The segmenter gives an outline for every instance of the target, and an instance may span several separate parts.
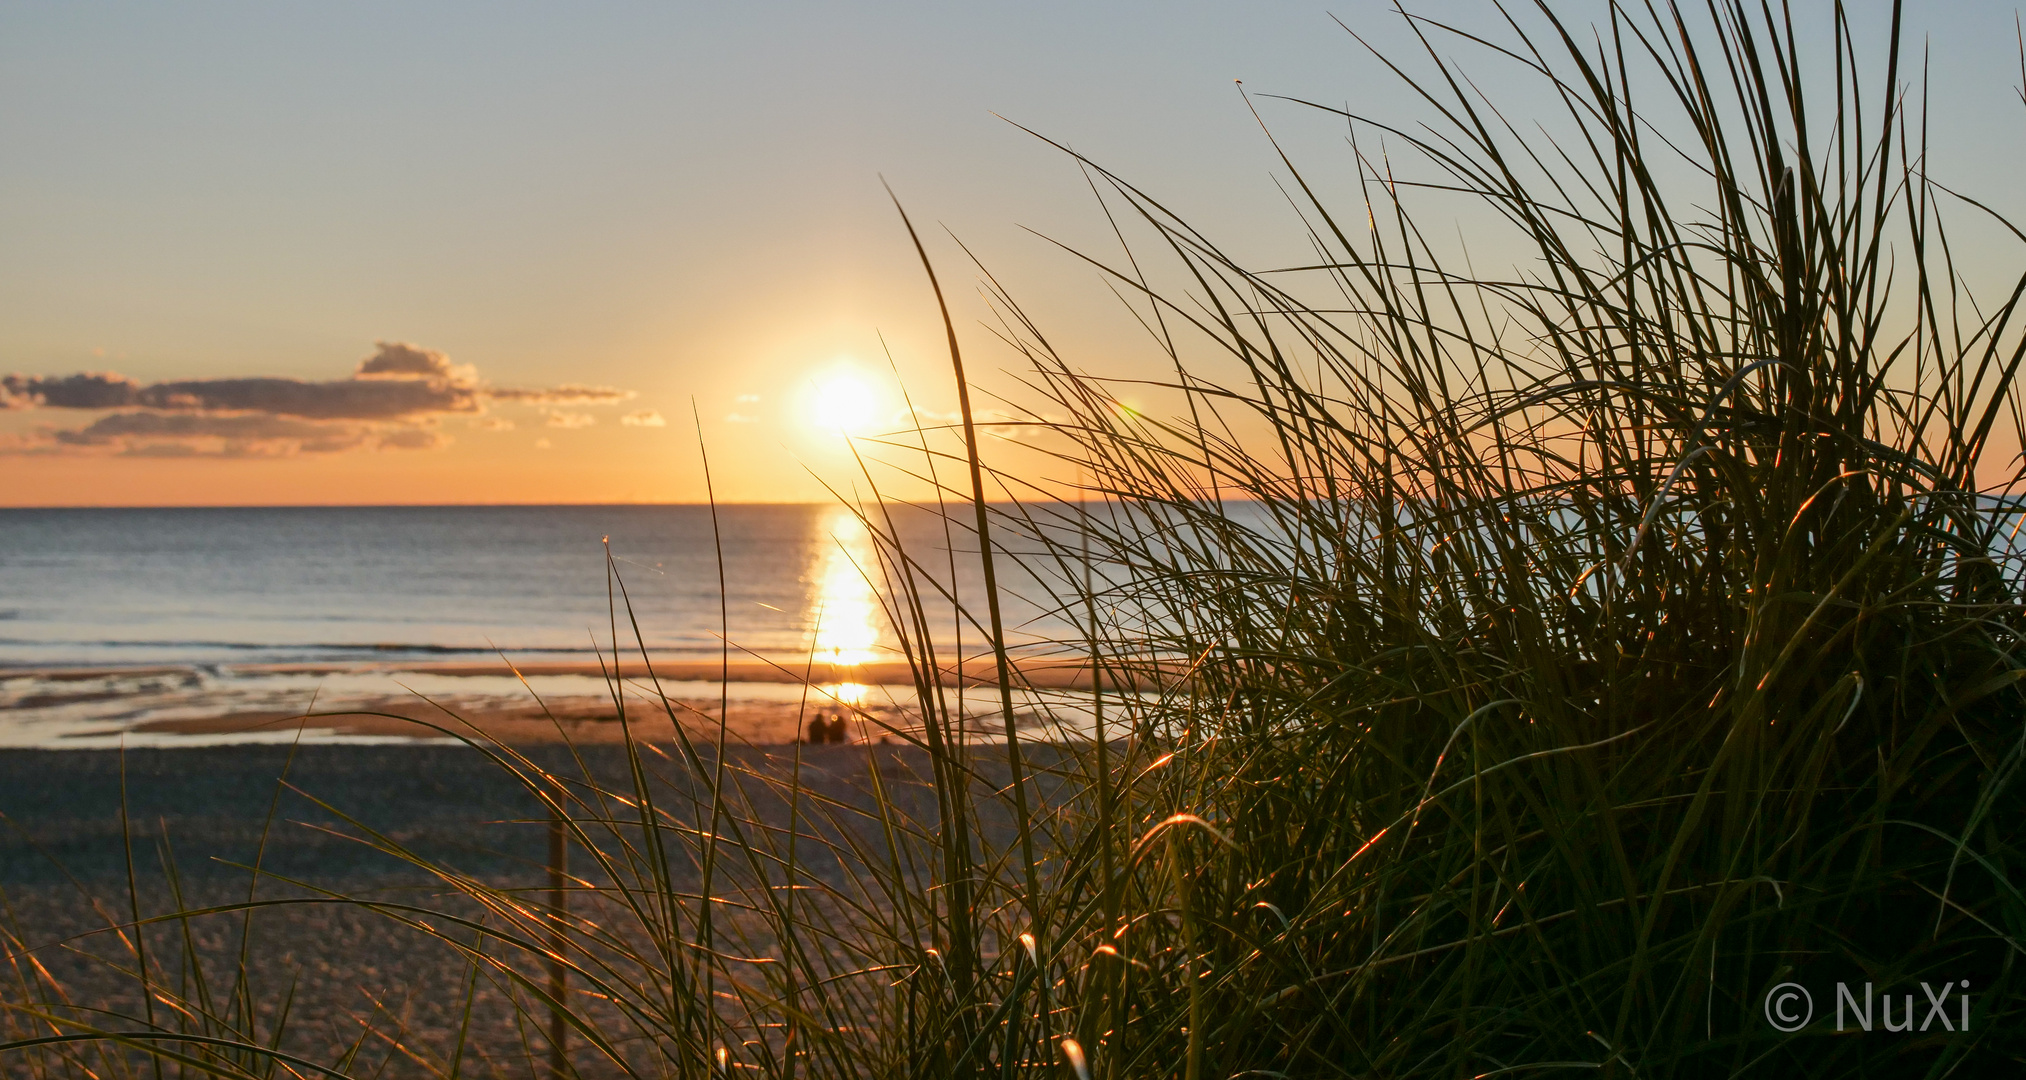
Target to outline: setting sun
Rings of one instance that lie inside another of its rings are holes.
[[[847,435],[865,433],[876,423],[879,412],[879,395],[872,385],[849,369],[841,369],[816,378],[809,395],[809,416],[818,428]]]

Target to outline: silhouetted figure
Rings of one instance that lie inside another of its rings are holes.
[[[830,741],[837,744],[843,744],[848,742],[848,735],[845,717],[840,712],[832,721],[830,727]]]
[[[822,744],[830,741],[830,727],[825,713],[820,712],[809,721],[805,742],[809,744]]]

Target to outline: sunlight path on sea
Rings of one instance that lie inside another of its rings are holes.
[[[880,643],[882,614],[873,578],[877,568],[871,537],[863,521],[850,508],[838,507],[814,520],[817,542],[811,544],[813,567],[809,577],[813,587],[806,617],[812,633],[815,662],[854,668],[874,660]],[[822,691],[842,705],[862,704],[867,687],[854,681],[825,686]]]

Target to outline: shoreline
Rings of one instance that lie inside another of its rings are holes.
[[[114,665],[0,669],[0,745],[86,750],[134,742],[142,745],[307,742],[443,742],[461,739],[506,746],[676,741],[678,727],[693,740],[715,741],[723,730],[735,743],[751,746],[805,745],[812,718],[834,716],[845,720],[845,741],[906,743],[920,737],[919,687],[906,663],[820,664],[797,671],[777,662],[746,658],[731,663],[652,657],[619,666],[617,678],[593,661],[447,661],[231,665]],[[1030,658],[1016,665],[1016,722],[1026,738],[1052,742],[1089,726],[1090,665],[1079,660]],[[1004,729],[999,713],[995,659],[988,656],[942,667],[938,679],[969,726],[983,735]],[[1153,677],[1113,677],[1108,669],[1104,696],[1139,694],[1156,687]]]
[[[650,656],[644,664],[637,655],[614,663],[591,660],[541,660],[515,664],[507,660],[417,661],[377,660],[239,664],[171,663],[0,667],[0,681],[20,679],[60,682],[97,679],[194,676],[209,670],[236,677],[366,674],[410,674],[449,677],[577,676],[634,679],[653,678],[668,682],[729,683],[914,686],[917,678],[909,662],[890,660],[853,664],[776,661],[746,657],[729,661]],[[1017,685],[1049,690],[1091,690],[1094,682],[1088,659],[1012,658],[1011,667]],[[998,686],[996,659],[984,656],[938,665],[938,683],[945,688]],[[1170,663],[1156,671],[1105,669],[1106,691],[1141,692],[1161,689],[1161,682],[1182,675],[1181,666]]]
[[[623,725],[610,702],[592,703],[571,699],[546,703],[464,702],[435,703],[412,696],[361,703],[359,707],[283,715],[263,711],[229,712],[208,716],[150,720],[125,730],[145,735],[214,736],[289,734],[299,730],[325,736],[431,742],[463,738],[490,744],[517,747],[552,744],[613,745],[630,738],[641,743],[673,743],[677,721],[692,741],[710,742],[718,736],[720,702],[670,697],[666,708],[637,696],[629,702]],[[734,699],[722,716],[729,738],[735,744],[759,748],[789,746],[799,742],[809,718],[843,711],[829,697],[812,694],[807,704]],[[848,722],[849,742],[877,742],[890,737],[883,724],[904,732],[915,728],[911,712],[886,703],[867,703],[854,707],[855,716]]]

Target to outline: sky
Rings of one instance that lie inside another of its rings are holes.
[[[1280,186],[1287,175],[1236,87],[1411,115],[1412,104],[1338,20],[1383,46],[1401,43],[1401,21],[1381,2],[947,3],[450,3],[0,2],[0,506],[824,500],[855,481],[839,427],[876,428],[901,415],[900,383],[923,413],[946,416],[955,399],[933,298],[882,181],[916,218],[945,281],[987,414],[995,392],[1017,400],[1022,359],[994,341],[962,241],[1084,367],[1128,377],[1156,377],[1165,362],[1094,271],[1049,241],[1108,251],[1107,223],[1075,161],[1015,124],[1071,147],[1145,188],[1245,258],[1298,260],[1306,245]],[[1916,32],[1933,50],[1938,156],[1973,188],[2011,198],[2023,163],[2013,8],[1979,1],[1918,9]],[[1341,154],[1342,129],[1311,109],[1256,96],[1262,117],[1296,153]],[[1427,5],[1465,21],[1488,19],[1482,4]]]

